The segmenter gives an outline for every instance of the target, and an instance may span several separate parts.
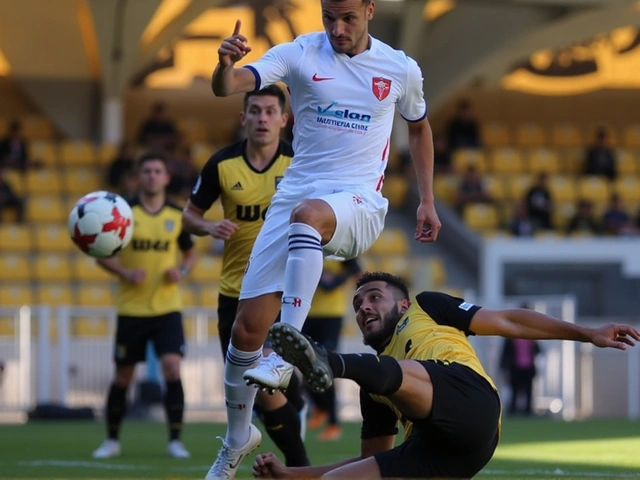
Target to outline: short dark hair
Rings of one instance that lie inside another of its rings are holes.
[[[370,4],[372,0],[362,0],[362,4],[364,5],[368,5]],[[346,0],[327,0],[332,2],[339,3],[344,1]]]
[[[277,98],[282,112],[285,112],[286,99],[285,95],[282,89],[278,86],[274,84],[275,85],[269,85],[259,90],[251,92],[246,93],[244,97],[244,103],[243,108],[245,112],[247,109],[250,97],[265,96],[272,96]]]
[[[150,161],[160,161],[168,168],[168,159],[165,153],[161,151],[157,150],[149,150],[144,152],[137,158],[136,163],[137,168],[141,169],[144,164]]]
[[[399,300],[405,299],[409,299],[409,292],[408,287],[405,281],[399,277],[386,272],[381,272],[365,272],[359,279],[356,284],[356,288],[360,288],[361,286],[374,281],[382,281],[393,288],[394,288],[402,294],[402,298],[395,298]]]

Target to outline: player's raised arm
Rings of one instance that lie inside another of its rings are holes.
[[[213,93],[217,96],[226,96],[238,93],[244,93],[254,90],[256,85],[256,80],[254,75],[249,69],[241,68],[235,68],[235,64],[246,56],[251,50],[247,37],[240,33],[241,25],[241,21],[237,20],[234,30],[232,35],[224,40],[218,50],[219,58],[219,62],[213,73],[211,82]]]

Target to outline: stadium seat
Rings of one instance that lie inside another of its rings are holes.
[[[546,145],[546,136],[544,130],[540,125],[531,122],[518,126],[516,130],[516,145],[523,147],[540,147]]]
[[[0,281],[12,283],[18,281],[29,281],[33,279],[32,270],[30,261],[26,255],[18,255],[14,253],[8,254],[0,254]]]
[[[463,218],[466,225],[472,230],[480,232],[497,229],[499,225],[499,215],[496,207],[492,205],[481,203],[475,203],[464,206]]]
[[[112,286],[109,282],[101,282],[103,283],[85,284],[79,285],[77,297],[79,305],[84,306],[89,306],[110,307],[114,305],[115,295]]]
[[[631,148],[640,148],[640,123],[630,125],[626,126],[623,131],[623,142],[624,146]]]
[[[561,202],[559,203],[555,203],[552,213],[552,224],[556,229],[565,232],[570,220],[575,214],[577,210],[577,202]]]
[[[30,222],[45,223],[62,223],[67,221],[68,212],[64,207],[60,198],[56,196],[40,195],[31,195],[26,203],[27,218]]]
[[[463,149],[465,148],[455,150],[452,155],[452,162],[454,171],[459,174],[464,173],[469,166],[473,165],[479,173],[483,173],[487,171],[486,158],[484,152],[478,149]]]
[[[635,209],[640,201],[640,177],[625,175],[623,176],[619,176],[613,183],[613,191],[618,194],[624,203],[631,205]]]
[[[578,200],[575,178],[571,176],[553,175],[548,178],[548,187],[554,203],[567,202],[574,202]]]
[[[42,224],[34,227],[34,246],[37,251],[44,252],[69,253],[74,248],[73,243],[70,238],[67,226],[62,224]]]
[[[15,316],[9,317],[0,317],[0,337],[12,337],[16,334],[15,321]]]
[[[36,279],[40,281],[63,282],[70,281],[72,277],[71,272],[71,267],[68,256],[59,254],[42,253],[35,258],[34,265],[34,275]]]
[[[493,200],[500,201],[504,200],[506,197],[506,191],[503,180],[504,176],[494,175],[486,175],[482,177],[482,182],[486,192],[490,195]]]
[[[616,169],[618,175],[634,175],[640,170],[639,165],[640,160],[635,153],[637,153],[628,149],[623,149],[621,148],[616,150]]]
[[[525,165],[523,157],[520,150],[508,147],[504,147],[493,150],[491,157],[491,172],[498,174],[517,174],[526,172]]]
[[[84,254],[78,254],[73,256],[71,261],[72,273],[72,279],[81,283],[88,282],[105,282],[114,281],[115,277],[107,272],[98,265],[96,259]]]
[[[113,144],[105,143],[97,146],[97,158],[99,165],[104,166],[108,165],[115,159],[118,154],[119,146]]]
[[[585,148],[569,148],[567,149],[558,150],[561,157],[561,171],[568,174],[580,174],[584,169]]]
[[[593,176],[586,176],[578,179],[578,192],[579,198],[589,200],[593,202],[596,209],[599,204],[604,204],[610,200],[611,190],[609,182],[605,177]]]
[[[412,262],[410,256],[398,255],[385,255],[382,256],[379,270],[389,272],[393,272],[393,274],[405,279],[409,282],[412,280]]]
[[[31,143],[29,147],[30,155],[34,160],[42,162],[45,166],[52,167],[58,167],[58,154],[57,149],[52,142],[44,140],[39,140]]]
[[[4,306],[15,307],[25,305],[32,305],[34,301],[33,293],[31,287],[27,284],[13,284],[9,285],[0,286],[0,305]]]
[[[19,225],[11,224],[9,225],[0,225],[0,252],[28,252],[33,248],[32,233],[30,227],[23,225]]]
[[[75,297],[69,285],[63,282],[59,283],[40,283],[37,290],[37,295],[38,303],[41,304],[53,306],[68,305],[72,305],[76,304]]]
[[[183,306],[188,307],[194,307],[199,305],[196,299],[196,293],[195,291],[196,287],[192,284],[183,284],[181,290],[182,302]]]
[[[523,174],[519,175],[512,175],[504,178],[506,200],[515,201],[515,202],[522,201],[533,183],[533,176],[529,174]]]
[[[555,174],[562,172],[559,158],[556,151],[544,148],[538,148],[529,152],[528,159],[528,169],[529,173],[536,174],[542,173]]]
[[[489,122],[482,126],[481,133],[483,145],[489,148],[506,146],[510,144],[510,137],[508,129],[504,124],[496,122]]]
[[[71,336],[82,337],[107,337],[110,332],[108,318],[91,317],[89,318],[73,318],[70,327]]]
[[[218,296],[219,292],[217,283],[200,283],[199,288],[199,294],[198,296],[199,302],[198,306],[208,308],[217,308],[218,304]]]
[[[54,131],[50,122],[46,117],[38,115],[29,114],[22,117],[20,120],[25,138],[30,140],[41,139],[51,139],[54,135]]]
[[[191,147],[191,153],[194,163],[196,167],[201,168],[209,159],[217,149],[216,147],[208,143],[204,142],[195,142]]]
[[[95,169],[83,168],[74,168],[66,171],[63,178],[64,182],[64,191],[75,198],[78,198],[90,192],[101,190],[103,186],[103,180],[102,178]]]
[[[203,121],[192,118],[178,119],[178,129],[180,133],[182,141],[186,144],[192,144],[196,142],[203,142],[207,140],[207,127]]]
[[[389,202],[389,206],[395,208],[400,208],[404,206],[409,188],[409,184],[404,176],[397,174],[390,174],[385,177],[382,192]]]
[[[460,177],[455,174],[436,174],[434,180],[434,194],[436,199],[451,205],[455,203],[460,182]]]
[[[63,192],[61,175],[57,171],[49,168],[50,169],[40,169],[27,172],[25,179],[26,193],[33,195],[59,195]]]
[[[22,173],[15,170],[5,170],[3,173],[3,177],[4,179],[18,196],[24,196],[26,189],[24,178],[24,176]]]
[[[553,126],[551,134],[551,145],[555,147],[583,147],[584,143],[580,129],[572,124],[564,123]]]
[[[69,140],[62,142],[60,149],[60,159],[63,166],[95,166],[97,157],[95,147],[92,142],[79,140]]]
[[[222,261],[220,257],[208,256],[204,256],[199,258],[189,275],[190,279],[197,282],[217,282],[220,278]]]
[[[369,250],[372,255],[378,255],[382,256],[395,255],[404,256],[408,255],[410,248],[405,233],[400,229],[389,228],[391,229],[384,229],[379,237]]]

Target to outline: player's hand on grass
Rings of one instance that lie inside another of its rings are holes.
[[[143,269],[137,268],[139,269],[134,269],[128,270],[125,274],[125,279],[130,283],[137,285],[143,282],[146,277],[146,271]]]
[[[225,38],[218,50],[220,65],[224,68],[230,67],[243,58],[252,50],[250,46],[248,46],[248,38],[240,33],[241,21],[237,19],[232,36]]]
[[[417,210],[417,222],[415,234],[415,239],[422,243],[434,242],[437,238],[439,231],[441,227],[441,223],[438,216],[433,202],[421,202]]]
[[[219,222],[212,222],[208,232],[212,237],[224,240],[229,240],[233,234],[239,229],[238,225],[226,219]]]
[[[253,466],[253,475],[257,478],[287,478],[287,467],[272,453],[265,453],[257,456]]]
[[[183,277],[182,273],[181,273],[180,269],[176,268],[170,268],[172,269],[168,269],[165,273],[165,276],[166,280],[170,283],[177,283],[181,281]]]
[[[593,330],[592,329],[590,341],[595,345],[601,348],[614,348],[622,350],[626,350],[627,346],[636,346],[634,341],[640,341],[640,331],[628,325],[616,324],[610,324]]]

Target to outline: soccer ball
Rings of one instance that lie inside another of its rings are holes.
[[[84,196],[76,203],[70,213],[68,221],[69,234],[74,243],[85,253],[95,258],[107,258],[112,256],[128,245],[133,235],[133,216],[131,208],[123,198],[116,194],[105,191],[97,191]]]

